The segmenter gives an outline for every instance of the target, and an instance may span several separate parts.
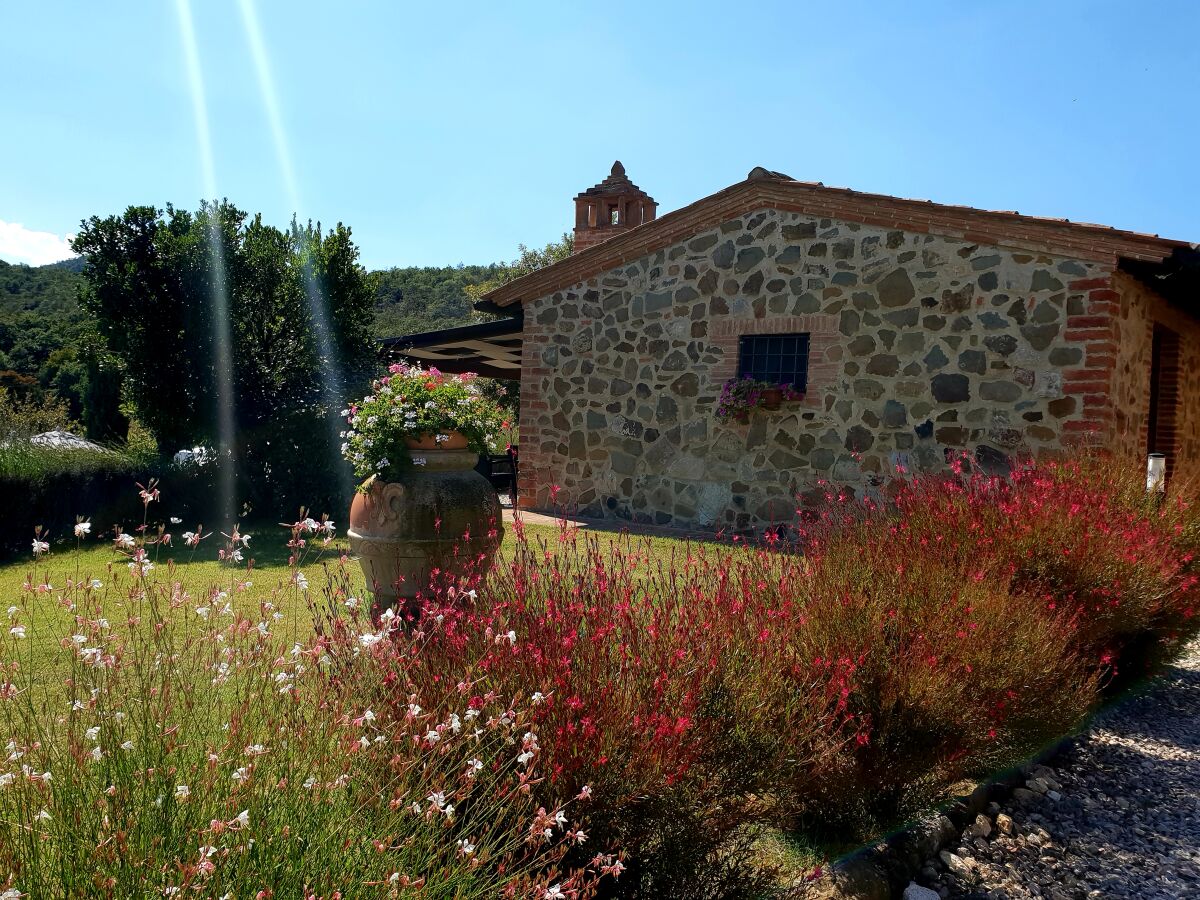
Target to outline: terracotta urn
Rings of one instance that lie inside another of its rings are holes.
[[[439,444],[432,435],[407,441],[414,463],[395,482],[374,481],[366,493],[356,493],[350,508],[348,536],[352,553],[358,557],[369,588],[373,588],[375,613],[409,599],[428,587],[431,569],[451,565],[457,547],[459,559],[477,559],[481,554],[489,567],[503,535],[502,515],[498,497],[489,480],[474,470],[479,455],[468,449],[465,436],[453,432]]]

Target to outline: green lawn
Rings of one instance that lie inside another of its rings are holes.
[[[253,622],[267,622],[273,634],[289,642],[304,642],[313,629],[312,613],[302,594],[290,583],[286,529],[268,524],[242,528],[251,538],[242,564],[233,566],[216,561],[223,538],[215,534],[194,551],[183,546],[151,548],[150,558],[155,566],[146,579],[146,596],[140,596],[127,556],[114,549],[111,539],[88,538],[77,549],[72,542],[61,542],[38,560],[30,556],[0,565],[0,612],[15,607],[0,630],[0,665],[18,664],[48,710],[59,704],[71,672],[73,653],[66,649],[73,633],[86,629],[76,625],[77,613],[88,619],[108,618],[115,631],[146,630],[159,618],[184,626],[184,634],[206,628],[196,608],[213,607],[212,591],[226,591],[234,608]],[[639,548],[634,565],[643,573],[662,565],[678,569],[698,546],[677,539],[583,530],[578,532],[603,555],[617,541]],[[750,862],[780,868],[786,882],[812,868],[820,859],[805,840],[768,829],[754,839]],[[309,583],[310,600],[319,600],[328,582],[325,566],[350,549],[344,536],[322,549],[310,551],[300,566]],[[528,525],[524,528],[526,541],[552,557],[573,539],[554,526]],[[515,529],[507,526],[498,564],[517,550]],[[351,565],[353,594],[361,597],[366,589],[358,565]],[[94,578],[104,585],[90,594],[69,590],[71,584],[88,583]],[[9,635],[9,617],[26,628],[24,639]],[[71,602],[92,596],[92,609],[71,609]],[[38,593],[37,587],[46,585],[52,589]]]
[[[224,539],[218,534],[205,539],[197,550],[186,549],[176,534],[176,547],[150,547],[149,556],[155,567],[147,579],[167,596],[166,614],[199,621],[195,609],[206,606],[214,590],[226,591],[234,608],[252,618],[272,619],[275,633],[293,633],[302,641],[312,630],[311,610],[289,586],[287,530],[272,524],[244,526],[242,533],[252,536],[241,564],[234,566],[218,562],[217,555]],[[146,615],[145,601],[130,593],[136,584],[126,556],[114,549],[111,539],[88,536],[77,549],[73,540],[54,544],[50,553],[0,564],[0,612],[14,606],[19,609],[15,619],[26,627],[25,639],[15,643],[25,665],[36,663],[34,657],[57,657],[48,651],[71,632],[76,618],[63,591],[72,583],[102,582],[95,595],[100,613],[111,621],[126,621],[132,617],[153,618]],[[645,566],[653,565],[685,551],[686,545],[677,539],[598,532],[593,533],[602,551],[614,541],[628,541],[644,549]],[[300,567],[312,590],[319,593],[326,584],[325,564],[350,549],[343,536],[323,549],[308,549]],[[526,525],[526,540],[553,555],[559,551],[563,535],[556,526]],[[501,560],[515,551],[517,541],[513,527],[508,526],[500,552]],[[365,591],[364,578],[355,564],[351,589],[360,598]],[[31,593],[23,588],[26,584],[51,586],[50,593]]]

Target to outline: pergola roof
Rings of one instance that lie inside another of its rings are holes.
[[[523,318],[516,317],[385,339],[381,343],[387,355],[453,374],[471,373],[499,379],[520,380]]]

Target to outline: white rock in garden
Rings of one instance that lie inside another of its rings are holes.
[[[940,896],[938,892],[926,887],[919,885],[911,881],[904,891],[903,896],[903,900],[940,900]]]
[[[96,443],[64,431],[55,430],[38,434],[30,438],[30,443],[37,446],[50,447],[61,449],[82,449],[107,452],[107,448]]]
[[[215,453],[210,447],[197,446],[189,449],[181,449],[174,454],[173,461],[177,466],[186,466],[191,465],[202,466],[215,459]]]

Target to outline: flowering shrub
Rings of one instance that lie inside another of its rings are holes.
[[[1178,523],[1137,494],[1112,489],[1119,468],[1092,460],[1019,467],[1008,480],[968,473],[897,480],[883,504],[828,491],[827,505],[798,528],[803,557],[774,537],[759,546],[683,544],[670,560],[657,559],[638,541],[613,542],[565,528],[556,546],[527,542],[519,532],[516,552],[485,580],[467,576],[428,599],[425,614],[440,624],[424,656],[437,673],[459,678],[464,657],[501,681],[540,685],[541,746],[551,784],[591,784],[601,797],[591,816],[594,832],[629,849],[631,872],[646,885],[690,878],[705,882],[725,843],[749,822],[843,831],[862,841],[937,801],[954,782],[1013,764],[1083,720],[1137,642],[1161,660],[1195,632],[1194,513],[1186,502],[1172,504]]]
[[[391,613],[372,623],[342,587],[351,581],[346,557],[328,560],[329,582],[322,593],[307,584],[298,564],[333,531],[304,516],[289,527],[290,577],[255,600],[235,553],[249,542],[233,528],[225,541],[228,582],[193,596],[147,555],[174,546],[166,532],[118,532],[113,544],[129,567],[111,566],[103,581],[86,573],[51,579],[47,545],[35,540],[36,561],[21,596],[13,599],[0,645],[0,896],[335,897],[364,896],[579,898],[591,896],[600,878],[620,875],[621,859],[596,849],[582,861],[563,864],[569,850],[591,845],[580,817],[588,808],[588,791],[550,803],[548,790],[532,791],[545,777],[537,746],[537,706],[528,689],[509,697],[481,683],[466,686],[405,676],[419,654],[420,638],[402,632]],[[380,674],[385,661],[390,675],[403,680],[404,702],[394,702]],[[306,612],[318,612],[319,629],[297,627]],[[141,489],[146,507],[159,498],[154,484]],[[80,541],[93,537],[85,519],[76,528]],[[197,530],[186,543],[191,550],[205,537]]]
[[[515,523],[516,543],[490,573],[464,551],[414,609],[370,619],[344,557],[329,561],[325,587],[310,586],[294,563],[332,538],[334,524],[305,517],[289,526],[290,580],[254,601],[243,573],[247,537],[232,528],[218,548],[200,528],[183,536],[178,551],[222,556],[230,582],[192,598],[155,558],[175,546],[160,528],[114,535],[127,587],[105,586],[81,572],[52,588],[45,541],[35,534],[36,564],[0,638],[0,741],[10,742],[0,767],[0,888],[39,894],[172,892],[335,896],[334,891],[455,896],[585,897],[591,892],[653,896],[769,896],[769,872],[748,865],[747,835],[764,825],[862,842],[943,798],[956,782],[1014,764],[1085,718],[1121,670],[1142,672],[1195,636],[1200,516],[1184,498],[1157,505],[1119,467],[1086,459],[1020,467],[1006,480],[967,473],[896,480],[880,500],[857,500],[829,488],[824,507],[801,518],[790,541],[684,543],[665,554],[643,540],[587,534],[565,525],[554,540],[532,538]],[[31,648],[61,621],[60,670],[39,672]],[[157,502],[157,486],[145,485],[142,506]],[[79,520],[78,540],[93,538],[88,520]]]
[[[789,384],[773,384],[746,376],[742,378],[730,379],[724,383],[717,405],[716,416],[721,419],[746,423],[751,411],[763,404],[765,392],[769,390],[779,390],[783,400],[790,401],[803,399],[804,394],[798,392]]]
[[[504,424],[501,408],[481,393],[473,374],[449,375],[432,368],[395,364],[389,367],[389,374],[372,382],[372,393],[342,412],[350,427],[343,434],[342,452],[360,479],[379,477],[385,480],[396,477],[412,460],[406,440],[432,436],[439,444],[447,441],[450,433],[458,432],[466,437],[469,449],[485,453]]]

